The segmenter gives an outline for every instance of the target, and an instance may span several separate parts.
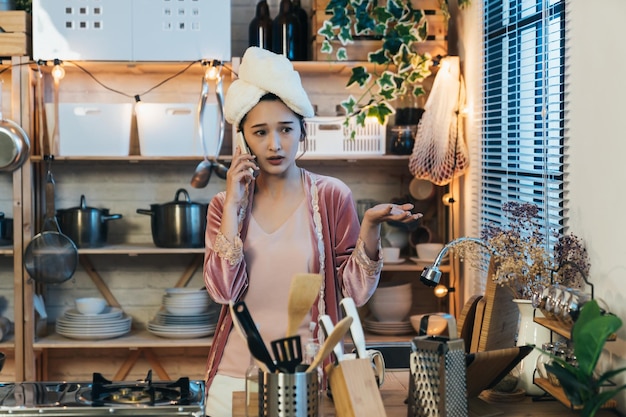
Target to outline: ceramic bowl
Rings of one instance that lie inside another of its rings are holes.
[[[104,311],[107,305],[106,301],[102,298],[94,297],[86,297],[84,298],[79,298],[75,300],[76,309],[81,313],[85,315],[95,315],[99,314]]]
[[[424,260],[433,261],[444,247],[443,243],[420,243],[415,245],[418,258]]]
[[[441,335],[447,331],[447,321],[445,318],[438,315],[431,315],[428,320],[427,335]],[[420,334],[420,325],[422,318],[425,314],[421,314],[417,315],[413,315],[410,317],[410,321],[413,327],[418,334]]]
[[[382,253],[383,261],[387,261],[391,262],[398,261],[400,256],[400,248],[394,247],[386,247],[382,248]]]
[[[401,322],[405,321],[410,312],[412,305],[412,297],[411,282],[392,285],[394,284],[384,284],[378,287],[371,298],[368,304],[371,312],[376,319],[381,322]]]

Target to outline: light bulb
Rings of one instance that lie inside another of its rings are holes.
[[[438,284],[434,289],[434,294],[437,298],[441,298],[445,297],[448,293],[448,289],[445,285],[441,284]]]
[[[65,71],[63,67],[61,65],[61,61],[55,58],[54,62],[54,66],[51,73],[55,81],[57,81],[61,79],[65,76]]]
[[[217,78],[219,71],[217,67],[212,65],[206,70],[205,76],[207,80],[214,80]]]

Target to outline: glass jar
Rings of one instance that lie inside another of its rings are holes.
[[[406,94],[405,94],[398,98],[396,105],[395,126],[417,126],[424,112],[424,95],[416,96],[411,92]]]
[[[401,126],[392,128],[393,135],[390,150],[391,154],[402,155],[410,155],[412,152],[415,143],[414,130],[412,126]]]
[[[245,412],[246,417],[258,417],[259,413],[259,374],[260,370],[254,358],[251,357],[249,366],[246,371],[245,378]]]

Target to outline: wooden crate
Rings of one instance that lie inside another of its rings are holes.
[[[3,30],[0,33],[0,57],[23,56],[30,56],[32,51],[31,28],[32,22],[31,15],[23,11],[2,11],[0,14],[0,28]]]
[[[439,55],[447,55],[448,46],[447,41],[448,23],[444,15],[439,6],[438,0],[411,0],[414,8],[424,10],[426,14],[426,18],[428,25],[427,39],[423,42],[418,42],[414,44],[414,51],[420,53],[430,53],[433,57]],[[322,26],[324,21],[328,19],[331,15],[327,14],[325,10],[328,0],[316,0],[313,6],[313,12],[311,26],[313,43],[311,49],[311,59],[315,61],[335,60],[334,53],[329,55],[320,52],[321,45],[325,38],[317,33]],[[345,46],[349,60],[354,61],[367,61],[369,53],[377,51],[381,46],[381,40],[361,39],[357,39],[351,44]],[[333,41],[334,50],[342,46],[339,41]]]
[[[435,10],[440,10],[440,4],[439,0],[411,0],[411,3],[414,9]],[[327,6],[330,0],[314,0],[312,4],[312,11],[320,10],[324,10]],[[381,0],[381,5],[384,4]]]
[[[349,61],[368,61],[368,53],[377,51],[381,46],[381,41],[373,40],[359,40],[351,44],[345,46]],[[430,53],[433,58],[439,55],[443,56],[447,55],[448,45],[446,40],[430,40],[416,43],[413,48],[419,54]],[[335,51],[342,45],[337,41],[333,41],[334,51],[330,54],[322,53],[320,50],[324,37],[317,35],[312,43],[311,52],[311,59],[314,61],[335,61]]]

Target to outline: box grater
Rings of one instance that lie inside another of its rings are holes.
[[[468,417],[468,410],[466,380],[466,357],[463,339],[437,336],[416,336],[411,343],[412,351],[410,355],[410,370],[408,412],[408,417]],[[457,335],[454,317],[448,314],[444,314],[448,322],[449,335]],[[423,321],[428,321],[428,315],[424,315]],[[427,324],[420,327],[426,329]]]

